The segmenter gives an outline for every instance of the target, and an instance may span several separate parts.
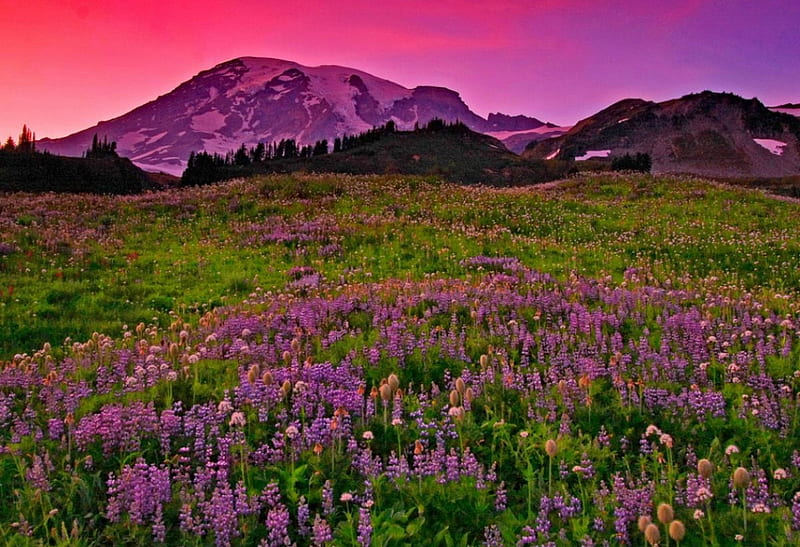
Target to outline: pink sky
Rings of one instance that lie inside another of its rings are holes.
[[[24,122],[41,138],[63,136],[120,115],[171,90],[200,71],[238,56],[277,57],[307,65],[336,64],[358,68],[406,86],[441,85],[457,90],[472,109],[484,116],[489,112],[520,113],[567,125],[627,96],[662,100],[705,89],[733,92],[772,104],[800,101],[800,3],[795,0],[674,0],[661,2],[554,0],[459,2],[448,0],[280,2],[257,0],[173,2],[149,0],[105,1],[76,0],[15,2],[0,0],[0,36],[5,52],[0,70],[0,136],[18,135]]]

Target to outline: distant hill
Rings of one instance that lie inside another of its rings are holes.
[[[269,143],[291,138],[301,146],[347,134],[356,134],[393,120],[399,129],[408,130],[436,118],[451,122],[460,120],[475,131],[530,131],[546,124],[532,117],[492,114],[486,119],[472,112],[456,91],[441,87],[421,86],[411,89],[353,68],[333,66],[310,67],[279,59],[243,57],[225,62],[200,73],[168,93],[121,116],[63,138],[39,140],[39,146],[54,153],[76,156],[88,147],[94,134],[104,135],[117,142],[120,155],[127,157],[142,168],[179,175],[185,169],[190,151],[204,150],[210,153],[224,153],[243,144],[249,147],[261,142]]]
[[[510,131],[490,131],[485,134],[494,137],[501,141],[509,150],[515,153],[520,154],[537,143],[549,138],[557,137],[569,131],[570,127],[561,127],[549,123],[533,129]]]
[[[210,178],[200,177],[190,169],[184,174],[183,181],[188,184],[246,176],[258,173],[322,172],[358,174],[405,174],[438,176],[451,182],[502,185],[514,185],[541,182],[565,176],[570,168],[570,162],[525,160],[510,152],[495,138],[472,131],[462,123],[444,124],[439,120],[435,120],[425,127],[414,131],[386,131],[383,127],[370,132],[370,141],[340,152],[312,156],[307,158],[278,159],[245,165],[219,166]]]
[[[687,173],[705,176],[733,178],[750,177],[786,177],[800,174],[800,119],[786,113],[772,111],[756,99],[747,100],[732,94],[707,91],[660,103],[634,99],[623,100],[578,123],[564,135],[539,142],[522,154],[530,159],[582,159],[621,156],[625,154],[647,153],[652,157],[654,173]]]
[[[46,153],[19,153],[0,150],[0,191],[14,191],[43,192],[47,191],[112,194],[132,194],[159,187],[158,183],[150,178],[147,173],[137,167],[128,159],[119,157],[85,158],[64,157]]]
[[[789,114],[800,118],[800,103],[787,103],[772,107],[768,109],[774,112]]]

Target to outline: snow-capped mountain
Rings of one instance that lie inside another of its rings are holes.
[[[346,134],[356,134],[391,120],[401,129],[412,129],[416,123],[423,124],[436,117],[449,121],[460,120],[477,132],[506,132],[516,135],[545,127],[544,123],[534,118],[494,114],[485,119],[472,112],[455,91],[440,87],[422,86],[410,89],[359,70],[338,66],[306,67],[294,62],[267,58],[244,57],[225,62],[199,74],[170,92],[119,117],[65,137],[38,141],[39,147],[61,155],[80,155],[90,144],[94,134],[116,141],[118,154],[128,157],[143,169],[181,174],[191,151],[204,151],[225,153],[240,146],[291,138],[304,145]]]

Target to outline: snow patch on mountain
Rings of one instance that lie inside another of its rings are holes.
[[[191,122],[191,129],[202,132],[212,133],[220,129],[225,126],[225,122],[226,116],[220,112],[213,110],[192,117]]]
[[[611,154],[611,150],[589,150],[584,154],[575,158],[576,161],[584,161],[593,158],[607,158]]]
[[[787,143],[773,139],[767,139],[753,138],[754,142],[767,150],[771,153],[778,156],[783,155],[784,149],[787,145]]]

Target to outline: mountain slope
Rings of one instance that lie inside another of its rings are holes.
[[[562,136],[545,140],[525,152],[526,157],[563,159],[645,153],[653,158],[653,172],[684,173],[720,177],[782,177],[800,174],[800,118],[768,109],[756,99],[747,100],[731,94],[707,92],[658,103],[635,99],[623,100],[580,122]]]
[[[63,155],[77,155],[87,147],[95,133],[117,142],[119,153],[143,168],[180,174],[191,151],[226,152],[244,143],[249,146],[257,143],[293,139],[302,145],[347,134],[356,134],[391,120],[401,129],[408,129],[437,117],[449,122],[460,120],[476,131],[531,130],[545,125],[541,121],[523,116],[491,115],[488,120],[472,112],[456,92],[445,88],[422,86],[410,89],[355,69],[337,66],[308,67],[289,61],[265,58],[244,57],[226,62],[200,73],[170,92],[122,116],[63,138],[39,140],[40,147]]]

